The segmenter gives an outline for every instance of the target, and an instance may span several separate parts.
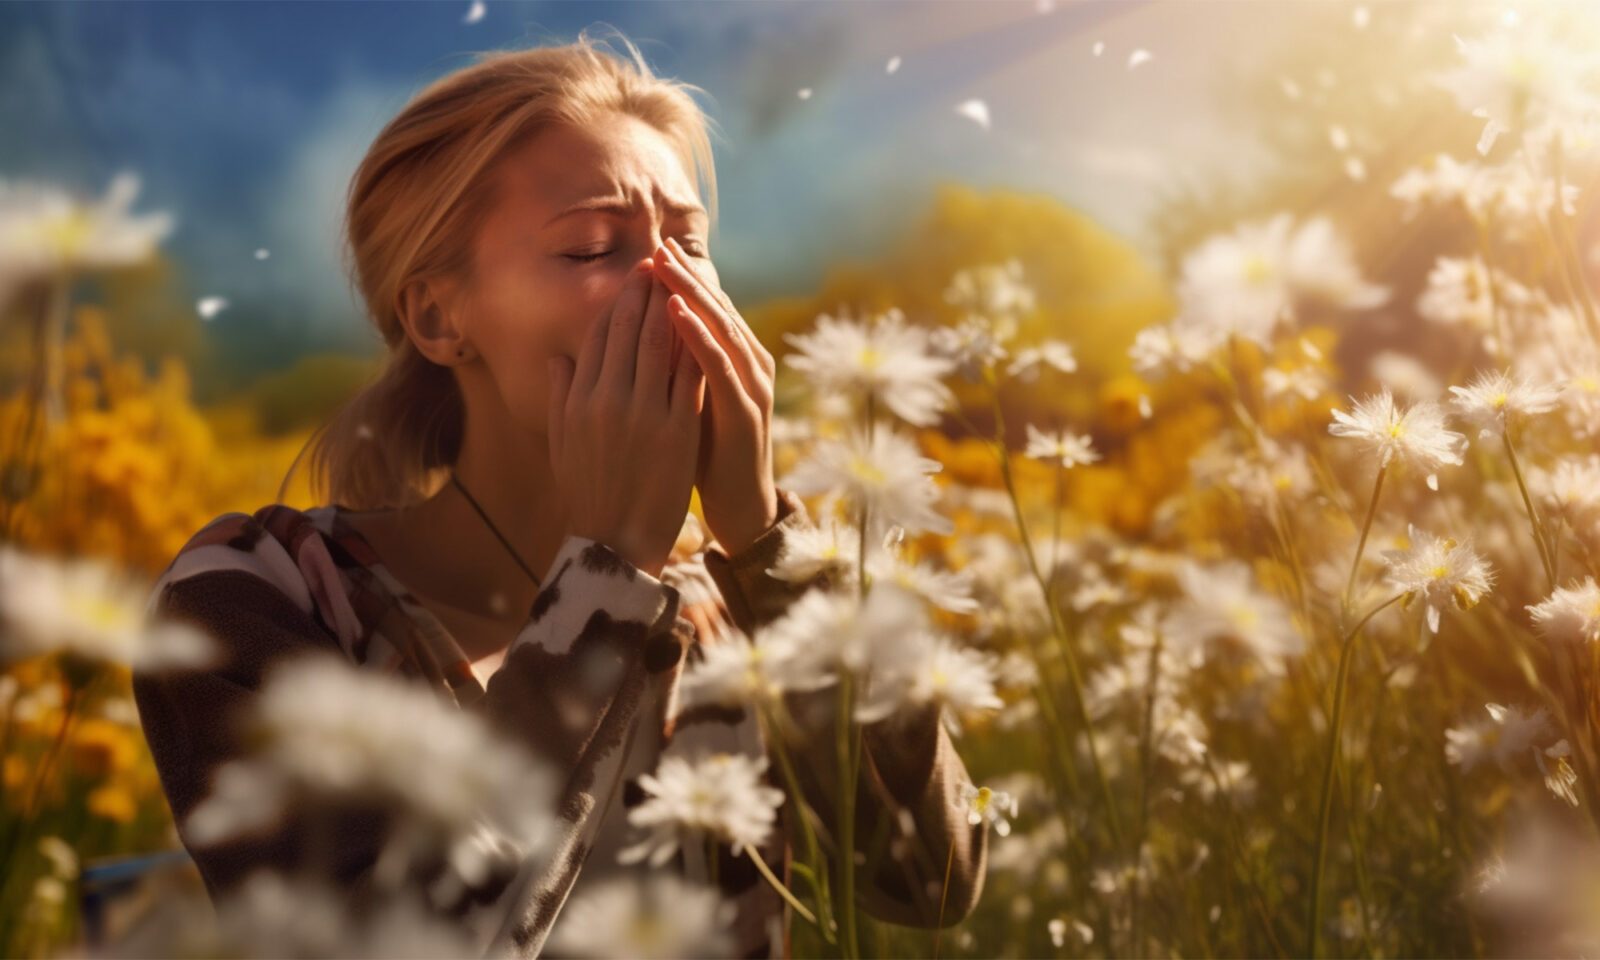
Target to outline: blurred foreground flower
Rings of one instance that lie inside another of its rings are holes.
[[[882,427],[873,431],[870,441],[860,428],[852,428],[846,440],[820,440],[800,463],[777,483],[800,494],[843,493],[856,516],[864,508],[868,516],[868,539],[877,539],[889,525],[899,525],[911,532],[929,531],[941,534],[953,533],[954,523],[933,509],[940,492],[928,475],[943,470],[943,463],[921,455],[914,442],[904,435]]]
[[[713,888],[697,885],[665,872],[654,872],[645,877],[621,876],[609,879],[578,893],[563,907],[560,921],[554,927],[547,946],[558,955],[588,958],[634,957],[638,958],[727,957],[733,948],[728,930],[737,909]]]
[[[151,621],[147,616],[148,585],[122,575],[111,563],[97,558],[55,559],[0,543],[0,662],[58,652],[68,653],[87,660],[115,662],[139,669],[207,666],[217,655],[213,639],[182,622]]]
[[[895,308],[864,321],[824,314],[817,317],[814,332],[783,336],[798,351],[785,357],[785,362],[805,374],[818,396],[842,393],[884,406],[904,420],[916,426],[933,425],[954,396],[940,379],[953,369],[953,362],[930,351],[929,331],[905,323],[903,312]]]

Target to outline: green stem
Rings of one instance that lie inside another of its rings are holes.
[[[847,670],[842,673],[839,688],[839,706],[836,735],[836,747],[841,797],[839,824],[840,842],[838,856],[841,901],[839,908],[843,918],[841,934],[844,956],[849,960],[859,958],[855,901],[854,852],[854,804],[852,748],[853,675]]]
[[[1329,732],[1329,742],[1324,768],[1318,819],[1318,835],[1310,895],[1307,956],[1315,958],[1319,935],[1322,879],[1325,865],[1327,838],[1333,796],[1334,776],[1340,745],[1339,739],[1345,707],[1350,662],[1355,636],[1375,614],[1401,599],[1406,594],[1398,594],[1369,612],[1348,632],[1341,637],[1337,677],[1335,683],[1333,715]]]
[[[949,850],[941,895],[939,912],[935,927],[935,939],[932,957],[937,960],[939,953],[940,942],[943,926],[942,920],[944,915],[949,885],[949,880],[953,865],[953,858],[955,845],[951,844]]]
[[[777,879],[764,859],[754,847],[746,845],[744,849],[753,863],[761,874],[778,894],[801,916],[814,925],[818,925],[817,919],[793,894],[788,888]]]
[[[769,739],[772,743],[793,802],[792,807],[800,824],[808,858],[808,864],[817,885],[817,896],[818,910],[822,918],[819,924],[828,943],[836,943],[829,901],[831,897],[828,882],[826,867],[814,829],[804,807],[804,794],[784,740],[785,733],[780,724],[772,721]]]
[[[1386,473],[1387,464],[1379,467],[1368,508],[1359,537],[1357,549],[1348,577],[1341,606],[1341,615],[1347,615],[1349,605],[1353,598],[1354,586],[1360,562],[1375,514],[1380,492]]]
[[[1510,423],[1504,425],[1501,434],[1503,445],[1509,460],[1520,493],[1532,527],[1533,534],[1545,572],[1550,582],[1552,591],[1556,588],[1555,570],[1544,531],[1543,524],[1533,503],[1524,478],[1510,433]]]

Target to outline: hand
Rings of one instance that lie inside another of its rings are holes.
[[[694,482],[701,427],[704,377],[695,355],[683,349],[674,369],[674,328],[667,316],[668,291],[655,275],[648,261],[641,261],[629,274],[608,314],[594,321],[575,365],[565,357],[552,358],[548,433],[552,467],[567,506],[571,533],[606,544],[632,565],[659,577],[682,526]]]
[[[722,290],[711,268],[686,255],[672,238],[654,256],[655,270],[672,292],[669,313],[684,344],[684,353],[694,355],[705,374],[708,391],[695,482],[699,488],[707,527],[729,555],[742,551],[777,520],[778,502],[772,469],[770,429],[775,362]]]

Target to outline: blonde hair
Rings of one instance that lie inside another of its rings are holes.
[[[472,238],[493,198],[488,172],[497,161],[546,126],[558,123],[584,125],[618,113],[644,120],[667,137],[704,190],[712,224],[717,218],[715,170],[708,131],[719,132],[689,93],[703,88],[655,75],[634,44],[616,30],[632,61],[616,57],[585,28],[573,44],[475,54],[475,62],[430,84],[379,132],[354,174],[345,203],[345,268],[389,349],[380,372],[325,423],[309,441],[312,496],[356,510],[406,506],[433,495],[460,453],[466,407],[453,370],[423,357],[407,334],[398,312],[402,290],[421,277],[470,274]],[[278,494],[280,503],[301,455],[297,455]]]

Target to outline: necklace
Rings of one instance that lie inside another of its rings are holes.
[[[450,475],[451,481],[460,491],[521,568],[532,580],[536,586],[540,586],[540,579],[533,573],[507,540],[489,518],[483,509],[467,490],[452,469]]]

